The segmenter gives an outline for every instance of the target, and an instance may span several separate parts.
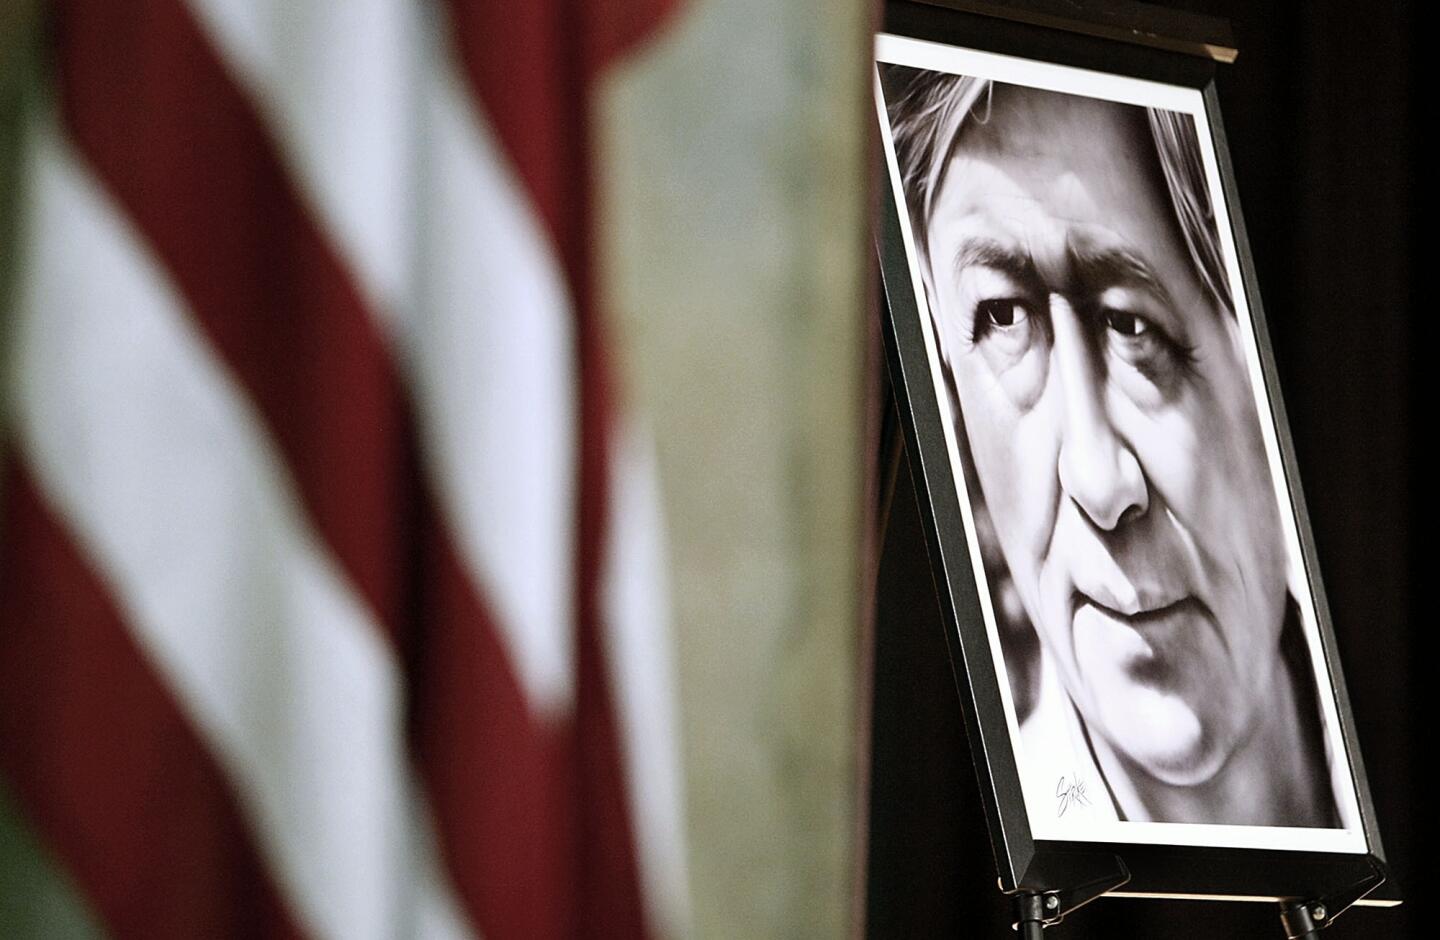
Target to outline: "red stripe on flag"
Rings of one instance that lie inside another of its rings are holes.
[[[580,866],[581,920],[588,936],[644,935],[646,921],[622,760],[622,749],[605,650],[601,604],[602,575],[610,509],[611,410],[608,372],[596,316],[578,316],[581,389],[581,442],[577,588],[578,625],[576,723],[582,821]]]
[[[592,78],[655,31],[676,0],[536,0],[522,4],[493,3],[486,0],[448,0],[447,4],[465,77],[499,136],[576,287],[582,279],[577,265],[592,235],[586,208],[591,181],[588,133]]]
[[[587,71],[592,76],[598,76],[600,72],[636,49],[643,43],[653,39],[658,29],[679,4],[675,0],[586,0],[588,16],[586,55]]]
[[[484,0],[448,0],[447,4],[462,71],[483,115],[489,118],[512,165],[526,187],[530,204],[540,217],[569,276],[572,289],[579,284],[578,267],[587,250],[584,208],[588,186],[584,156],[585,113],[588,106],[581,56],[583,52],[584,4],[542,0],[518,4],[495,3]]]
[[[593,284],[592,173],[589,116],[593,80],[600,70],[652,28],[670,4],[663,0],[640,7],[596,1],[576,3],[541,2],[516,6],[461,0],[448,0],[465,74],[476,101],[495,127],[502,144],[546,227],[567,274],[575,309],[579,379],[579,473],[576,594],[577,630],[576,741],[580,835],[577,871],[580,925],[589,934],[639,936],[647,932],[621,752],[622,745],[606,661],[600,594],[610,507],[611,436],[614,424],[609,363]]]
[[[569,801],[573,767],[560,729],[536,725],[528,719],[524,696],[512,672],[502,667],[506,657],[489,612],[479,605],[450,543],[439,536],[440,524],[432,525],[420,564],[425,580],[421,594],[421,630],[409,671],[412,681],[411,738],[439,828],[442,853],[469,914],[484,936],[496,940],[574,936],[576,932],[570,865],[574,856],[574,821]]]
[[[258,856],[224,775],[131,637],[105,591],[41,499],[24,465],[12,460],[4,482],[3,515],[6,533],[0,552],[0,765],[29,821],[81,886],[108,929],[117,937],[297,937],[301,935]]]
[[[253,108],[233,83],[180,0],[60,0],[56,37],[64,121],[80,151],[162,261],[199,325],[257,405],[284,455],[317,527],[371,607],[392,632],[402,624],[404,539],[415,477],[404,400],[387,351],[344,267],[300,200]]]

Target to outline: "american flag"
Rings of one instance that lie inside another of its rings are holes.
[[[117,937],[303,936],[316,938],[658,936],[684,933],[686,887],[658,501],[644,440],[623,407],[596,289],[591,92],[608,67],[655,35],[669,0],[55,0],[48,14],[44,86],[31,106],[24,146],[22,243],[2,381],[9,433],[0,526],[0,786],[102,932]]]

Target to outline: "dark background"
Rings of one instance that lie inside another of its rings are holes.
[[[1421,248],[1422,206],[1433,206],[1433,174],[1417,147],[1422,103],[1420,44],[1433,19],[1408,2],[1179,0],[1165,6],[1229,19],[1240,54],[1235,64],[1219,66],[1217,88],[1329,602],[1377,812],[1394,879],[1409,903],[1397,909],[1353,909],[1322,935],[1332,938],[1432,936],[1420,924],[1431,866],[1422,860],[1433,817],[1422,777],[1434,690],[1431,627],[1421,612],[1422,591],[1433,575],[1421,561],[1421,543],[1430,534],[1431,500],[1416,499],[1425,389],[1418,377],[1429,367],[1433,314],[1422,306],[1429,271],[1440,268]],[[1011,937],[1009,904],[999,893],[910,484],[901,467],[880,567],[875,635],[866,930],[871,937]],[[1102,899],[1046,932],[1056,937],[1284,937],[1274,905]]]

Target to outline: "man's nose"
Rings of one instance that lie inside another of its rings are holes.
[[[1066,298],[1052,294],[1050,306],[1054,335],[1054,363],[1061,384],[1063,417],[1057,469],[1062,489],[1097,527],[1109,531],[1128,518],[1141,516],[1148,508],[1148,488],[1137,458],[1113,425],[1105,399],[1105,374],[1093,345],[1086,334],[1086,327]]]

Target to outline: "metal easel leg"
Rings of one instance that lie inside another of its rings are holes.
[[[1317,940],[1318,936],[1317,920],[1323,922],[1328,912],[1322,903],[1310,903],[1295,901],[1282,901],[1281,906],[1281,920],[1288,940]]]

